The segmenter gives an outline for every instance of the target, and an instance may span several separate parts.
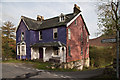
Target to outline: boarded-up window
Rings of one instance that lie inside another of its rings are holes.
[[[42,40],[42,31],[39,31],[39,40]]]
[[[54,28],[53,31],[53,39],[57,39],[58,35],[57,32],[57,28]]]
[[[68,29],[68,39],[71,39],[71,31],[72,30]]]

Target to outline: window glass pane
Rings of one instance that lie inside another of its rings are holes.
[[[83,48],[81,46],[81,56],[83,53]]]
[[[42,31],[39,31],[39,40],[42,40]]]
[[[81,33],[81,41],[83,41],[83,33]]]
[[[77,25],[77,20],[75,20],[75,25]]]
[[[71,56],[71,49],[69,45],[68,48],[69,56]]]
[[[87,36],[87,43],[89,40],[89,36]]]
[[[58,35],[57,34],[57,28],[54,28],[53,31],[53,39],[57,39]]]
[[[21,35],[21,40],[24,40],[24,32],[22,32]]]
[[[69,28],[68,31],[68,39],[71,39],[71,32]]]

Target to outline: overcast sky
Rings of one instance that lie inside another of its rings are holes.
[[[80,13],[82,14],[87,26],[90,33],[90,38],[94,38],[97,37],[96,34],[98,32],[97,29],[98,29],[97,22],[98,22],[97,15],[97,6],[98,2],[94,0],[88,0],[90,1],[86,0],[84,1],[77,0],[75,1],[77,2],[73,2],[76,0],[71,0],[70,1],[66,0],[62,1],[64,0],[59,0],[57,1],[53,0],[47,1],[49,0],[45,1],[41,0],[40,1],[36,0],[37,1],[31,0],[28,1],[24,0],[2,0],[2,3],[0,3],[0,12],[1,10],[0,17],[1,15],[0,22],[1,22],[0,25],[1,26],[3,22],[8,21],[9,21],[13,22],[15,26],[17,26],[20,20],[21,15],[22,16],[25,16],[31,18],[36,19],[37,15],[45,16],[43,17],[46,19],[51,18],[57,16],[58,16],[62,13],[65,14],[72,13],[73,11],[74,4],[77,4],[80,8],[82,12]]]

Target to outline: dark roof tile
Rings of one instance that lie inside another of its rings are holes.
[[[30,18],[24,17],[26,16],[22,16],[22,18],[25,22],[26,24],[29,28],[29,29],[33,30],[37,30],[49,28],[60,26],[65,25],[77,15],[77,14],[72,13],[70,14],[66,14],[65,16],[66,18],[64,22],[59,22],[59,16],[52,18],[44,20],[41,22]]]

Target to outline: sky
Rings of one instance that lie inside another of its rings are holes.
[[[0,27],[5,21],[9,21],[13,22],[13,24],[17,27],[19,23],[20,19],[21,16],[25,16],[33,19],[36,19],[37,15],[45,16],[44,17],[44,19],[52,18],[53,17],[58,16],[62,13],[65,14],[72,13],[73,11],[74,4],[77,4],[80,8],[82,12],[81,13],[83,16],[85,22],[90,33],[90,39],[95,38],[97,37],[96,33],[98,32],[98,28],[97,24],[98,20],[97,12],[98,0],[97,1],[95,0],[68,0],[70,1],[66,0],[57,0],[59,1],[51,0],[47,1],[49,0],[44,1],[46,0],[28,0],[30,1],[26,0],[1,0],[0,7]],[[101,2],[101,0],[98,1]],[[102,2],[104,2],[103,0]]]

